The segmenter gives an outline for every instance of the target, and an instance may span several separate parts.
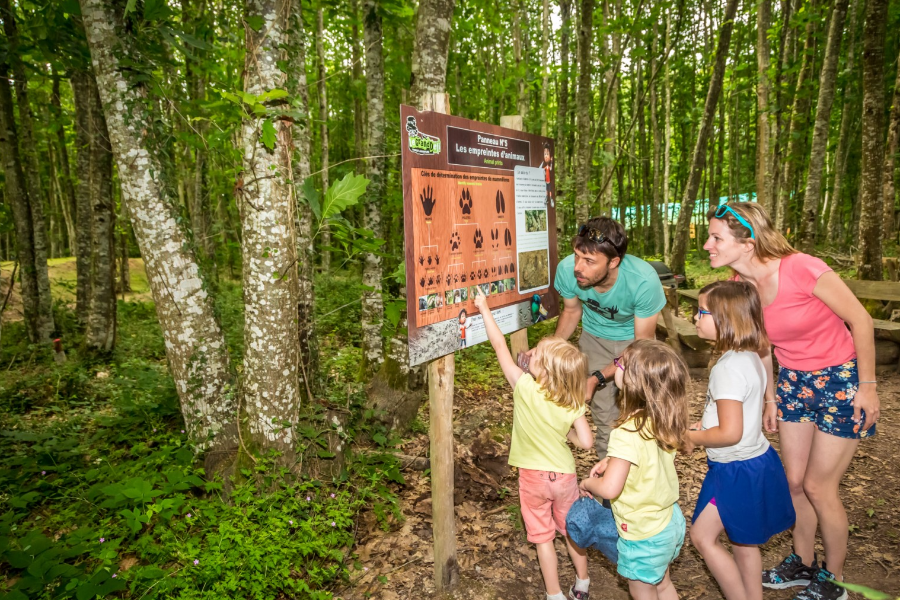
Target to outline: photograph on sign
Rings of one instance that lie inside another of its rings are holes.
[[[551,289],[557,263],[555,197],[553,165],[554,141],[548,138],[457,117],[401,106],[401,118],[406,130],[402,141],[407,297],[410,365],[420,364],[487,340],[483,322],[474,305],[476,290],[484,294],[503,333],[510,333],[559,314],[558,302]]]

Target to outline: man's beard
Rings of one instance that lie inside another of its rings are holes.
[[[587,290],[602,284],[608,279],[610,272],[608,268],[606,272],[600,279],[593,282],[589,282],[584,284],[581,283],[576,280],[577,285],[582,289]],[[576,277],[581,276],[577,273],[575,273]]]

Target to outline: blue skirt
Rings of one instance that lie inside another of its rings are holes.
[[[708,461],[709,470],[703,483],[693,516],[692,523],[696,520],[710,501],[714,501],[728,537],[732,543],[747,545],[758,545],[766,543],[771,537],[792,527],[795,521],[795,514],[784,469],[777,452],[770,446],[764,454],[748,460],[723,463]]]

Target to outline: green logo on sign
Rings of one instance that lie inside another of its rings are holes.
[[[435,155],[440,154],[441,148],[441,142],[439,138],[422,133],[417,128],[416,120],[414,116],[407,116],[406,129],[408,133],[408,140],[409,150],[414,153],[421,155]]]

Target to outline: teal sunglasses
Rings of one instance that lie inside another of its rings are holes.
[[[738,222],[749,230],[751,239],[755,239],[755,233],[750,223],[746,220],[729,206],[727,204],[719,206],[714,214],[715,218],[721,219],[725,217],[725,215],[729,213],[735,217]]]

